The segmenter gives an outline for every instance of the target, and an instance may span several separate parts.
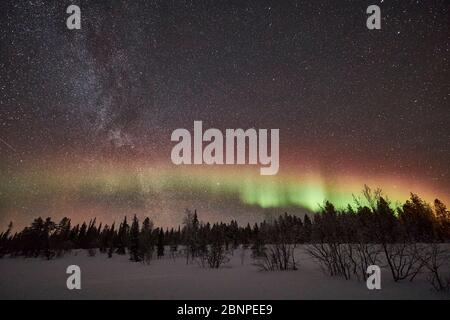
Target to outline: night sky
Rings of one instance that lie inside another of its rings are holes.
[[[304,212],[315,209],[327,198],[344,207],[367,184],[373,188],[381,187],[393,202],[405,200],[412,191],[431,201],[437,197],[447,202],[450,198],[450,141],[449,6],[447,1],[133,1],[0,1],[0,226],[4,227],[10,220],[25,224],[38,215],[58,218],[67,215],[75,219],[99,218],[108,222],[126,215],[147,215],[163,225],[180,224],[185,208],[197,209],[204,220],[224,220],[257,221],[271,214]],[[280,128],[280,170],[277,176],[261,177],[256,166],[174,166],[170,159],[172,131],[178,128],[193,130],[193,120],[202,120],[205,128]],[[71,4],[81,5],[81,30],[68,30],[66,7]],[[371,3],[381,6],[381,30],[368,30],[366,9]]]

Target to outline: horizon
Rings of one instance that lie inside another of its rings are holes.
[[[397,202],[393,203],[386,194],[382,193],[381,189],[373,190],[366,186],[360,195],[353,195],[353,202],[338,207],[333,201],[325,200],[314,210],[309,210],[305,208],[283,208],[275,207],[273,211],[266,212],[260,215],[253,220],[244,221],[231,217],[227,220],[218,218],[211,220],[206,220],[202,218],[203,215],[208,216],[208,214],[203,214],[195,208],[185,208],[182,215],[180,212],[181,219],[178,224],[164,225],[160,225],[151,214],[136,214],[124,215],[114,220],[110,220],[104,221],[95,216],[90,217],[86,220],[79,217],[80,216],[73,217],[66,215],[55,217],[43,215],[41,216],[30,217],[29,221],[17,224],[12,220],[7,223],[5,227],[0,228],[0,233],[5,232],[12,225],[10,231],[19,232],[28,227],[38,219],[44,220],[48,219],[57,224],[61,221],[68,219],[75,226],[84,224],[89,225],[93,222],[93,226],[111,227],[113,225],[121,225],[125,218],[129,224],[135,217],[139,223],[148,218],[155,227],[166,231],[170,230],[174,230],[183,226],[185,217],[189,213],[197,215],[200,225],[210,224],[210,225],[234,222],[240,227],[259,225],[264,222],[271,223],[280,217],[286,215],[297,217],[304,220],[307,215],[310,219],[314,219],[314,215],[322,214],[326,204],[330,204],[335,208],[338,213],[348,213],[349,208],[356,211],[364,207],[369,208],[371,212],[374,212],[372,206],[375,204],[369,202],[374,200],[377,204],[380,199],[385,200],[396,216],[400,213],[405,205],[412,200],[411,196],[416,196],[427,206],[434,210],[436,201],[442,204],[446,207],[446,203],[440,199],[436,198],[432,202],[428,202],[419,195],[414,193],[410,193],[410,198],[406,199],[403,203]],[[372,198],[370,201],[364,194],[364,191],[368,191]]]

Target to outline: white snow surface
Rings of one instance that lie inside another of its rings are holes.
[[[7,257],[0,259],[0,299],[186,299],[190,300],[205,299],[268,299],[272,300],[283,299],[450,299],[450,295],[435,292],[426,279],[426,274],[419,275],[413,282],[405,281],[394,283],[388,269],[382,269],[381,290],[368,290],[364,282],[325,275],[311,258],[303,252],[303,247],[298,247],[296,254],[298,261],[298,271],[260,271],[251,257],[251,251],[246,249],[244,260],[240,249],[235,250],[229,262],[219,269],[211,269],[203,268],[195,262],[187,265],[185,257],[155,259],[148,265],[129,261],[129,255],[120,256],[115,254],[110,260],[105,254],[97,253],[96,257],[89,257],[85,250],[76,250],[62,257],[48,261],[41,258]],[[81,269],[81,290],[68,290],[66,286],[67,275],[66,268],[70,265],[78,265]]]

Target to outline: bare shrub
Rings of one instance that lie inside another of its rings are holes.
[[[345,244],[335,243],[314,243],[306,246],[306,252],[313,257],[323,271],[331,276],[342,276],[346,279],[350,279],[352,271],[352,264],[350,258],[349,260],[347,249]]]
[[[201,267],[207,267],[211,268],[216,269],[220,268],[220,266],[229,261],[229,255],[223,244],[219,243],[215,243],[208,246],[207,245],[206,250],[202,250],[202,251],[198,256],[198,261]]]
[[[97,253],[97,249],[93,248],[89,248],[91,249],[88,249],[88,256],[91,257],[95,257]]]
[[[421,272],[426,263],[425,264],[424,254],[425,250],[420,244],[404,241],[403,242],[391,243],[383,243],[381,244],[385,260],[391,272],[394,281],[396,282],[407,279],[411,282]]]
[[[285,212],[284,216],[280,216],[276,221],[275,219],[270,227],[266,225],[265,229],[260,230],[260,237],[265,239],[259,241],[258,249],[254,243],[254,253],[255,263],[260,269],[265,271],[286,270],[297,270],[297,264],[294,253],[296,246],[298,234],[298,230],[293,226],[295,225],[290,217]],[[265,243],[269,243],[266,246]]]
[[[379,265],[381,251],[380,246],[376,244],[359,242],[355,244],[348,244],[353,248],[355,253],[355,257],[353,259],[353,254],[349,255],[353,265],[353,274],[361,281],[366,280],[368,276],[367,272],[367,268],[371,265]]]
[[[450,292],[450,272],[448,271],[450,267],[450,250],[442,244],[434,243],[427,244],[426,253],[424,257],[425,268],[430,272],[427,279],[436,291],[443,292]]]
[[[150,264],[152,259],[153,259],[154,251],[154,246],[146,246],[142,251],[142,261],[143,263],[148,265]]]
[[[331,203],[326,202],[321,213],[314,216],[314,226],[311,244],[306,247],[306,251],[319,265],[323,271],[332,276],[341,276],[346,279],[350,279],[352,273],[355,268],[353,261],[354,257],[354,252],[353,247],[348,245],[349,241],[348,232],[353,226],[353,222],[348,219],[343,215],[339,214]]]
[[[265,271],[290,270],[295,270],[297,269],[295,257],[294,252],[296,246],[295,244],[281,243],[275,243],[277,244],[268,245],[260,252],[259,256],[255,257],[256,262],[255,263],[260,269]]]
[[[178,245],[176,244],[171,244],[170,247],[170,256],[174,262],[177,257],[179,252],[178,251]]]

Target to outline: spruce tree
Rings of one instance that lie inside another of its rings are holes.
[[[305,232],[304,236],[304,240],[305,242],[309,242],[311,241],[312,229],[312,224],[311,220],[307,214],[305,214],[304,221],[304,232]]]
[[[130,243],[129,248],[130,256],[130,260],[138,262],[142,260],[140,255],[141,251],[140,252],[139,234],[140,236],[139,227],[139,222],[135,214],[134,216],[130,231]]]
[[[108,253],[108,258],[112,258],[112,257],[114,250],[115,239],[116,235],[115,230],[115,223],[113,223],[108,233],[107,239]]]
[[[150,264],[151,259],[153,258],[154,246],[153,238],[152,236],[153,222],[147,217],[143,222],[142,227],[139,238],[139,245],[141,253],[142,258],[144,262],[145,263]]]
[[[164,233],[162,228],[160,228],[158,237],[157,248],[157,254],[158,258],[164,256]]]
[[[120,226],[117,237],[117,254],[123,255],[126,253],[126,249],[128,245],[129,227],[128,223],[127,222],[127,218],[125,215],[124,220]]]

